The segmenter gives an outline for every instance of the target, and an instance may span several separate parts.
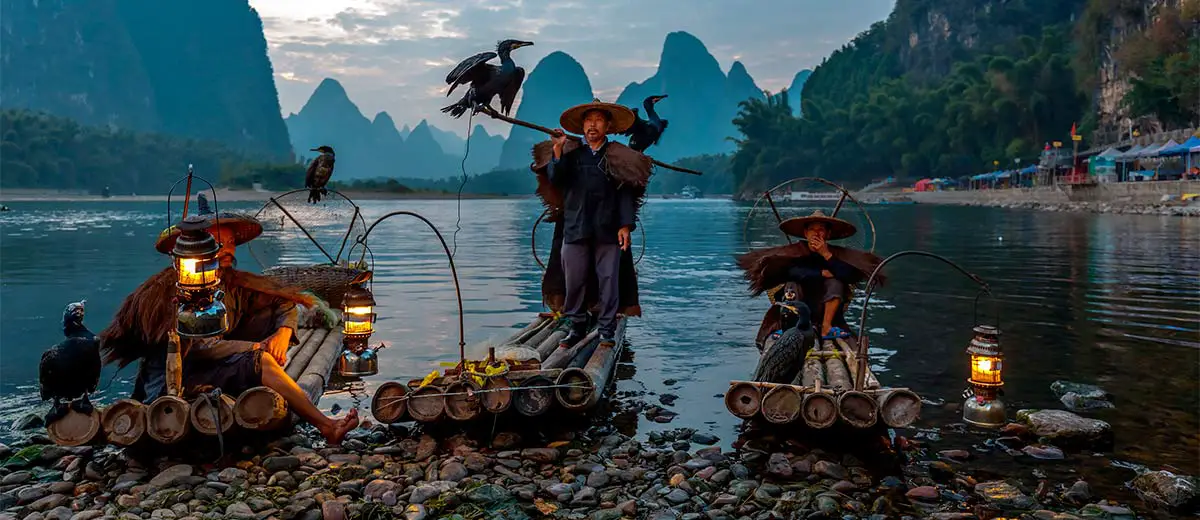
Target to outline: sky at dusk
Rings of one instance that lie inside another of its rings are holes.
[[[702,40],[727,73],[735,59],[743,63],[760,88],[776,91],[788,85],[798,70],[815,67],[824,57],[891,12],[895,0],[852,0],[840,3],[827,0],[599,0],[591,2],[532,0],[249,0],[262,17],[283,113],[298,112],[322,78],[331,77],[342,83],[351,98],[368,118],[387,110],[399,126],[414,125],[424,118],[443,129],[465,134],[467,122],[453,120],[438,110],[461,96],[460,91],[446,99],[445,75],[461,60],[478,52],[493,50],[497,41],[508,38],[533,41],[536,45],[514,51],[514,60],[529,72],[543,56],[560,49],[581,62],[598,97],[613,101],[628,83],[642,81],[654,74],[666,35],[671,31],[685,30]],[[488,132],[508,134],[504,125],[488,122]]]

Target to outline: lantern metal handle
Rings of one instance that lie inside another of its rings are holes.
[[[912,255],[924,256],[939,260],[957,270],[976,283],[981,287],[981,293],[992,294],[989,285],[980,277],[966,270],[956,263],[942,256],[929,252],[917,250],[907,250],[890,255],[879,263],[869,276],[866,285],[865,296],[859,322],[857,361],[857,369],[855,374],[854,389],[861,391],[863,387],[867,362],[867,347],[868,343],[866,333],[867,311],[869,307],[870,299],[876,285],[875,280],[886,264],[900,257]]]
[[[184,211],[180,221],[187,217],[188,205],[191,193],[190,192],[193,179],[197,179],[203,182],[208,186],[213,197],[214,215],[215,222],[213,227],[219,227],[220,214],[217,196],[213,184],[202,177],[194,175],[193,167],[189,163],[188,170],[188,174],[183,178],[179,179],[173,183],[168,193],[167,206],[167,211],[168,215],[167,222],[168,227],[172,226],[171,213],[171,198],[176,188],[180,182],[186,181],[186,188],[188,192],[185,194]]]
[[[995,298],[985,284],[977,294],[974,300],[973,307],[973,327],[978,326],[979,324],[979,304],[980,298],[985,296],[993,302],[995,310],[995,326],[998,330],[1000,327],[1000,307],[999,303]]]
[[[376,226],[388,218],[399,215],[411,216],[422,221],[435,233],[443,248],[449,263],[449,267],[452,275],[458,307],[459,331],[460,364],[465,366],[465,324],[462,294],[453,255],[443,236],[434,224],[425,217],[412,211],[400,210],[388,213],[379,218],[370,225],[365,232],[356,239],[356,243],[361,244],[365,247],[367,238]],[[371,280],[373,284],[373,275]]]

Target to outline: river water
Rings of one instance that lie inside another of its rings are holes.
[[[1062,407],[1049,387],[1059,379],[1101,385],[1115,396],[1116,409],[1086,414],[1112,423],[1117,439],[1112,453],[1075,453],[1050,468],[1079,472],[1101,493],[1131,498],[1121,485],[1134,475],[1122,462],[1200,474],[1200,219],[1039,212],[1001,209],[913,205],[869,207],[878,232],[876,250],[883,255],[913,248],[944,254],[989,281],[998,296],[1010,417],[1020,408]],[[765,301],[749,298],[733,257],[746,249],[742,227],[749,207],[725,200],[651,200],[642,213],[648,243],[638,268],[644,317],[630,322],[627,336],[633,356],[618,389],[636,391],[680,396],[671,408],[681,414],[669,425],[640,418],[637,434],[687,425],[719,436],[727,447],[740,423],[727,413],[720,398],[730,380],[750,377],[757,359],[752,341]],[[60,316],[67,302],[88,299],[86,324],[97,333],[105,326],[124,296],[149,275],[169,263],[151,247],[166,218],[163,204],[94,202],[86,203],[14,203],[0,218],[0,421],[4,424],[42,406],[37,400],[37,362],[42,351],[61,339]],[[883,385],[912,387],[931,403],[908,436],[926,437],[938,430],[946,448],[979,442],[983,437],[947,432],[945,425],[959,421],[957,408],[968,372],[965,348],[971,336],[974,285],[941,264],[912,256],[890,264],[890,283],[873,297],[867,319],[875,368]],[[458,357],[456,304],[446,260],[434,235],[417,220],[396,216],[371,234],[379,317],[375,339],[390,344],[380,354],[380,375],[369,378],[359,398],[367,400],[380,382],[421,377]],[[529,252],[530,229],[541,208],[535,199],[464,200],[455,256],[465,303],[467,345],[506,338],[542,309],[539,286],[541,271]],[[429,217],[451,242],[457,217],[455,201],[370,201],[360,203],[368,222],[390,211],[403,208]],[[1003,457],[982,460],[1003,474],[1027,480],[1038,465]],[[99,402],[128,394],[133,368],[118,374]],[[321,408],[354,406],[355,394],[326,395]],[[239,267],[258,271],[255,259],[239,249]],[[542,229],[538,248],[546,255],[550,230]],[[221,208],[255,211],[259,205],[230,203]],[[852,305],[854,324],[862,306]]]

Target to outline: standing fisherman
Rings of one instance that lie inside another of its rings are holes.
[[[626,131],[636,116],[623,105],[594,101],[569,108],[559,117],[562,128],[554,130],[551,141],[535,145],[533,170],[538,173],[538,193],[552,212],[551,219],[556,222],[554,247],[543,283],[543,292],[549,306],[564,313],[572,322],[572,330],[560,343],[559,348],[569,347],[583,338],[587,328],[587,311],[594,301],[598,303],[598,325],[602,344],[615,342],[616,315],[641,316],[637,299],[637,285],[630,248],[631,236],[650,174],[651,159],[621,144],[609,141],[606,135]],[[585,136],[582,141],[566,136],[563,130]]]

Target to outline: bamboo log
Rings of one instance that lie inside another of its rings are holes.
[[[878,407],[874,399],[864,392],[850,390],[840,394],[837,399],[837,408],[839,417],[848,424],[857,428],[868,428],[876,424],[878,417]]]
[[[555,330],[550,336],[545,339],[542,343],[537,346],[537,350],[540,360],[545,360],[557,347],[560,341],[567,336],[568,331],[564,330]]]
[[[824,365],[819,357],[808,357],[805,361],[800,375],[800,385],[811,388],[815,386],[818,381],[824,381]]]
[[[835,423],[838,416],[836,402],[832,395],[822,392],[813,392],[805,395],[801,406],[802,411],[801,415],[806,425],[811,428],[816,429],[820,429],[827,428]]]
[[[179,397],[163,395],[159,397],[150,404],[147,410],[147,434],[154,440],[163,444],[173,444],[185,437],[191,427],[189,418],[190,406],[186,401]]]
[[[555,331],[555,327],[548,323],[547,326],[541,327],[538,331],[521,343],[523,346],[536,350],[541,343]]]
[[[884,424],[893,428],[901,428],[909,426],[919,418],[922,405],[920,397],[914,392],[903,389],[893,389],[876,396],[879,403],[879,415]]]
[[[415,420],[421,422],[433,422],[438,420],[445,414],[445,401],[441,394],[444,393],[442,388],[432,385],[428,385],[417,389],[412,392],[408,404],[408,413]]]
[[[47,434],[54,443],[61,446],[79,446],[92,443],[102,438],[101,433],[101,413],[93,409],[90,414],[83,414],[70,408],[65,416],[47,426]]]
[[[551,386],[553,381],[544,376],[535,376],[527,379],[519,386],[513,397],[513,406],[521,414],[528,417],[540,416],[550,409],[555,400],[554,390],[547,388],[530,388]]]
[[[191,402],[189,415],[192,428],[205,435],[225,434],[234,425],[233,408],[236,401],[231,397],[222,393],[215,398],[205,395],[198,396]]]
[[[334,329],[322,343],[321,349],[316,353],[301,377],[297,382],[310,398],[312,402],[317,403],[324,392],[335,362],[342,350],[342,332]]]
[[[575,355],[586,347],[592,342],[598,340],[599,332],[594,330],[587,335],[573,346],[566,348],[558,348],[548,356],[542,363],[542,368],[566,368],[569,362]]]
[[[531,370],[519,370],[508,372],[505,376],[509,381],[513,385],[533,377],[544,377],[552,380],[556,380],[564,369],[533,369]]]
[[[505,342],[502,344],[512,344],[519,345],[523,344],[543,327],[551,321],[550,318],[543,316],[538,316],[528,325]]]
[[[314,334],[307,345],[299,351],[294,361],[286,370],[288,376],[295,380],[305,373],[308,367],[321,350],[328,347],[331,342],[340,340],[341,335],[331,330],[324,335]]]
[[[294,358],[296,354],[307,342],[314,332],[314,329],[301,329],[297,335],[297,344],[289,348],[286,354],[286,359],[290,362]]]
[[[858,381],[858,376],[857,372],[858,366],[858,357],[856,349],[852,347],[842,338],[838,338],[836,342],[839,348],[845,356],[847,365],[853,381]],[[865,369],[863,389],[880,389],[881,385],[877,378],[867,365]]]
[[[130,399],[120,399],[105,409],[101,416],[102,427],[108,442],[115,445],[124,447],[133,445],[145,435],[147,407],[138,401]]]
[[[494,414],[498,414],[505,411],[510,407],[513,397],[511,388],[511,384],[507,378],[500,376],[494,376],[486,380],[482,388],[488,392],[481,394],[481,402],[484,409]]]
[[[555,389],[556,400],[565,408],[574,411],[586,410],[595,406],[602,396],[613,371],[623,345],[626,323],[626,319],[619,319],[614,334],[614,344],[601,346],[598,342],[585,348],[575,360],[571,362],[572,367],[564,370],[557,380],[557,385],[572,385],[569,387]],[[582,367],[576,366],[578,361],[586,359]]]
[[[233,416],[236,423],[243,428],[260,431],[274,430],[284,425],[288,418],[288,406],[285,399],[278,393],[264,385],[246,390],[238,397],[233,407]]]
[[[728,410],[734,415],[743,419],[749,419],[755,416],[759,411],[761,407],[762,395],[759,387],[754,382],[736,381],[731,383],[730,387],[725,394],[725,403]]]
[[[461,380],[450,384],[446,387],[444,399],[445,415],[451,419],[459,421],[468,421],[477,417],[482,410],[479,391],[481,387],[472,380]]]
[[[793,422],[801,416],[802,395],[792,386],[780,385],[768,391],[762,398],[761,409],[762,414],[769,422],[777,424],[787,424]]]
[[[407,401],[406,396],[409,392],[406,386],[400,382],[389,381],[380,386],[373,397],[371,406],[372,414],[379,423],[386,424],[393,424],[401,421],[407,411]]]
[[[847,368],[845,363],[839,358],[834,357],[824,360],[824,364],[828,387],[835,390],[849,390],[853,388],[853,381]]]

